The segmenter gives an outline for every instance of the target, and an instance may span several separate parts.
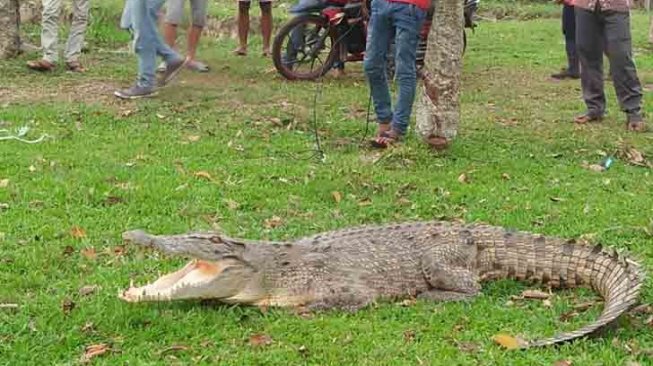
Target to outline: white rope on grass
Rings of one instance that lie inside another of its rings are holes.
[[[12,134],[10,130],[6,129],[0,129],[0,141],[7,140],[14,140],[25,143],[30,144],[40,143],[45,140],[48,136],[47,134],[42,134],[38,139],[32,140],[28,140],[23,138],[29,132],[30,128],[26,126],[21,126],[18,130],[16,134]],[[2,137],[1,134],[6,134]]]

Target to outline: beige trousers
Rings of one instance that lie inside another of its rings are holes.
[[[56,63],[59,57],[58,50],[58,35],[62,0],[43,0],[41,43],[43,50],[43,58],[52,63]],[[84,37],[88,22],[88,17],[90,5],[89,0],[72,0],[73,10],[73,17],[67,42],[65,47],[64,54],[65,62],[77,62],[84,42]]]

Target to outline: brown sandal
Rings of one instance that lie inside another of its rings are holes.
[[[37,71],[44,72],[48,72],[53,71],[56,67],[56,65],[46,60],[42,59],[39,60],[27,61],[27,67],[32,70]]]
[[[66,63],[66,70],[73,72],[82,73],[86,71],[86,70],[79,61],[72,61]]]
[[[244,49],[239,47],[239,48],[236,49],[232,51],[235,55],[240,56],[247,56],[247,49]]]
[[[393,133],[389,131],[381,132],[375,139],[370,141],[371,147],[379,149],[385,149],[399,142],[401,138],[401,136]]]
[[[585,114],[578,116],[577,115],[574,119],[574,123],[579,124],[587,124],[593,122],[600,122],[603,118],[603,116],[589,113],[585,113]]]
[[[626,127],[628,131],[639,132],[645,132],[647,131],[647,127],[646,123],[642,120],[638,120],[640,121],[632,121],[628,122]]]

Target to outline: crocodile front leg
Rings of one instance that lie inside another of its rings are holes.
[[[336,310],[340,310],[353,313],[368,306],[374,300],[374,296],[369,293],[365,293],[361,291],[351,291],[351,289],[347,287],[337,288],[332,294],[320,298],[312,302],[307,304],[307,308],[312,311]]]

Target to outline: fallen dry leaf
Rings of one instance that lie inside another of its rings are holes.
[[[256,335],[252,335],[249,339],[249,344],[252,346],[266,346],[272,344],[273,341],[271,337],[265,334],[254,334]]]
[[[135,189],[135,188],[132,183],[128,182],[119,182],[113,185],[116,187],[122,190],[131,190]]]
[[[606,170],[604,166],[597,164],[590,164],[592,165],[588,165],[584,166],[586,169],[597,172],[602,172]]]
[[[123,117],[128,117],[132,115],[134,112],[133,110],[127,109],[126,110],[122,110],[119,112],[119,116],[125,118]]]
[[[209,172],[203,171],[199,171],[194,173],[194,176],[200,178],[204,178],[210,181],[214,180],[213,179]]]
[[[586,302],[574,305],[574,310],[580,312],[586,311],[594,305],[597,303],[594,301],[590,302]]]
[[[468,353],[473,353],[477,352],[480,348],[480,347],[477,343],[471,342],[458,342],[457,346],[460,351]]]
[[[402,205],[411,205],[412,203],[413,202],[404,197],[401,197],[397,199],[397,204]]]
[[[113,246],[112,253],[114,256],[121,256],[125,255],[126,251],[126,247],[123,245],[119,245],[114,247]]]
[[[67,315],[75,308],[75,303],[71,300],[69,298],[65,298],[62,302],[61,306],[64,314]]]
[[[109,196],[105,198],[103,202],[104,206],[112,206],[124,202],[124,199],[120,197],[116,196]]]
[[[240,206],[240,204],[239,203],[235,201],[230,199],[226,199],[225,202],[230,210],[237,210]]]
[[[191,135],[186,137],[189,142],[196,142],[200,140],[201,138],[201,136],[197,135]]]
[[[544,299],[542,302],[542,304],[544,307],[551,308],[552,306],[552,304],[550,300],[548,299]]]
[[[71,236],[78,239],[86,237],[86,233],[84,229],[80,227],[76,226],[75,226],[71,228],[70,233]]]
[[[81,329],[82,332],[87,333],[93,332],[95,330],[95,326],[94,323],[89,321],[88,323],[87,321]]]
[[[408,307],[412,306],[416,304],[416,299],[412,298],[407,298],[409,299],[405,299],[402,301],[400,303],[401,306]]]
[[[511,176],[509,174],[505,173],[504,172],[501,176],[503,180],[511,180]]]
[[[92,248],[85,248],[80,251],[81,254],[86,258],[90,260],[96,259],[97,255],[95,248],[90,247]]]
[[[83,363],[87,363],[91,361],[92,358],[102,355],[106,353],[110,350],[109,346],[106,344],[94,344],[96,345],[87,346],[85,350],[85,352],[80,361]]]
[[[559,197],[549,197],[549,199],[553,202],[559,202],[564,201],[564,199]]]
[[[460,183],[465,184],[469,183],[469,179],[467,175],[464,173],[461,173],[457,179]]]
[[[410,342],[414,341],[416,335],[415,331],[411,330],[407,330],[403,332],[403,337],[405,342]]]
[[[9,179],[0,179],[0,188],[4,188],[8,187],[9,183]]]
[[[298,351],[302,356],[306,356],[308,354],[308,350],[306,346],[305,345],[301,345],[298,349]]]
[[[369,206],[373,204],[371,199],[367,198],[364,198],[358,202],[358,206],[362,206],[361,207],[365,206]]]
[[[31,172],[35,172],[37,170],[35,166],[34,165],[30,165],[28,169],[30,173]]]
[[[645,160],[643,154],[634,148],[628,148],[623,152],[629,162],[635,165],[638,165],[645,166]]]
[[[14,303],[0,303],[0,309],[15,309],[19,308],[19,305]]]
[[[82,296],[86,296],[91,294],[95,292],[99,287],[96,285],[86,285],[88,286],[83,286],[83,287],[79,289],[79,294]]]
[[[579,312],[575,311],[572,310],[561,314],[559,318],[560,321],[566,322],[570,320],[579,315]]]
[[[508,350],[517,349],[521,348],[527,344],[522,340],[514,337],[507,334],[498,334],[493,337],[493,341]]]
[[[173,345],[171,346],[166,348],[159,352],[161,353],[158,354],[162,355],[166,354],[170,352],[181,351],[185,351],[191,349],[187,346],[181,345]]]
[[[280,226],[283,224],[283,220],[280,217],[276,216],[272,216],[274,217],[265,220],[264,222],[264,226],[269,229],[275,228]]]
[[[67,256],[73,253],[74,253],[75,249],[72,246],[68,245],[66,246],[65,246],[62,252],[63,254]]]
[[[526,290],[522,292],[521,296],[526,299],[547,299],[551,297],[551,294],[549,293],[538,290]]]
[[[342,199],[342,195],[341,193],[337,191],[333,191],[332,193],[333,199],[334,199],[336,203],[340,203]]]
[[[559,360],[555,362],[554,361],[553,366],[571,366],[572,364],[573,363],[569,360]]]

